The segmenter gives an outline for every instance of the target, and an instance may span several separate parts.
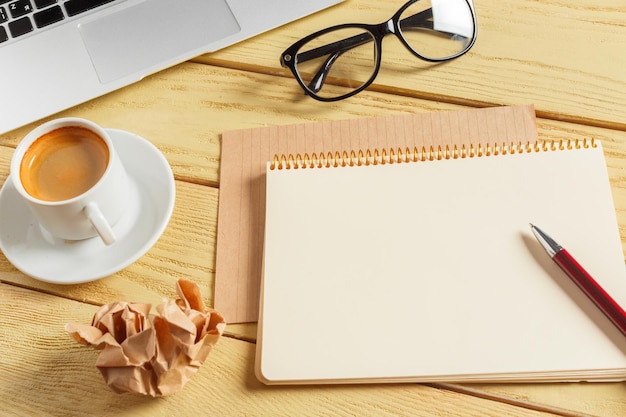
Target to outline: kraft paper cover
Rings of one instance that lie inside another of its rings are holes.
[[[77,323],[67,323],[65,329],[79,342],[102,350],[95,364],[102,374],[106,383],[117,393],[133,392],[154,397],[171,395],[181,390],[204,362],[226,326],[223,317],[218,313],[205,308],[199,288],[195,283],[185,280],[177,280],[177,289],[180,299],[176,300],[164,299],[163,303],[157,306],[158,315],[150,314],[151,305],[147,304],[117,301],[103,306],[94,315],[91,326]]]
[[[234,130],[223,133],[220,169],[220,188],[214,305],[224,316],[228,323],[253,322],[258,320],[262,263],[265,210],[265,172],[267,163],[277,154],[308,155],[324,153],[342,154],[360,150],[422,148],[453,146],[474,145],[489,143],[536,143],[537,137],[534,106],[512,106],[465,110],[432,112],[370,118],[362,118]]]

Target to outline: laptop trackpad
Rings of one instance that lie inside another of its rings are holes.
[[[203,53],[201,49],[211,43],[240,31],[240,27],[225,0],[150,0],[81,25],[79,29],[101,82],[105,83],[117,80],[135,73],[141,76],[163,69],[163,63],[173,64],[189,58],[189,52]]]

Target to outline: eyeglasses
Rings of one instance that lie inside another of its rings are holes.
[[[307,95],[321,101],[335,101],[355,95],[370,85],[378,74],[381,62],[382,39],[389,34],[394,34],[414,56],[429,62],[442,62],[456,58],[466,53],[474,44],[476,37],[476,19],[472,8],[467,0],[411,0],[402,6],[391,19],[378,25],[358,24],[347,24],[330,27],[307,36],[286,49],[281,56],[281,65],[290,69],[296,79]]]

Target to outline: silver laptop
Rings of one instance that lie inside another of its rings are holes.
[[[0,0],[0,133],[6,132],[137,81],[150,74],[205,53],[214,51],[337,3],[343,0]]]

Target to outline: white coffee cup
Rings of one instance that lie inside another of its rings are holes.
[[[26,202],[43,228],[56,238],[67,240],[81,240],[99,236],[106,245],[112,245],[116,240],[113,227],[122,216],[127,206],[129,187],[127,174],[107,132],[96,124],[88,120],[76,118],[63,118],[47,122],[33,130],[19,143],[11,161],[11,176],[14,186]]]

